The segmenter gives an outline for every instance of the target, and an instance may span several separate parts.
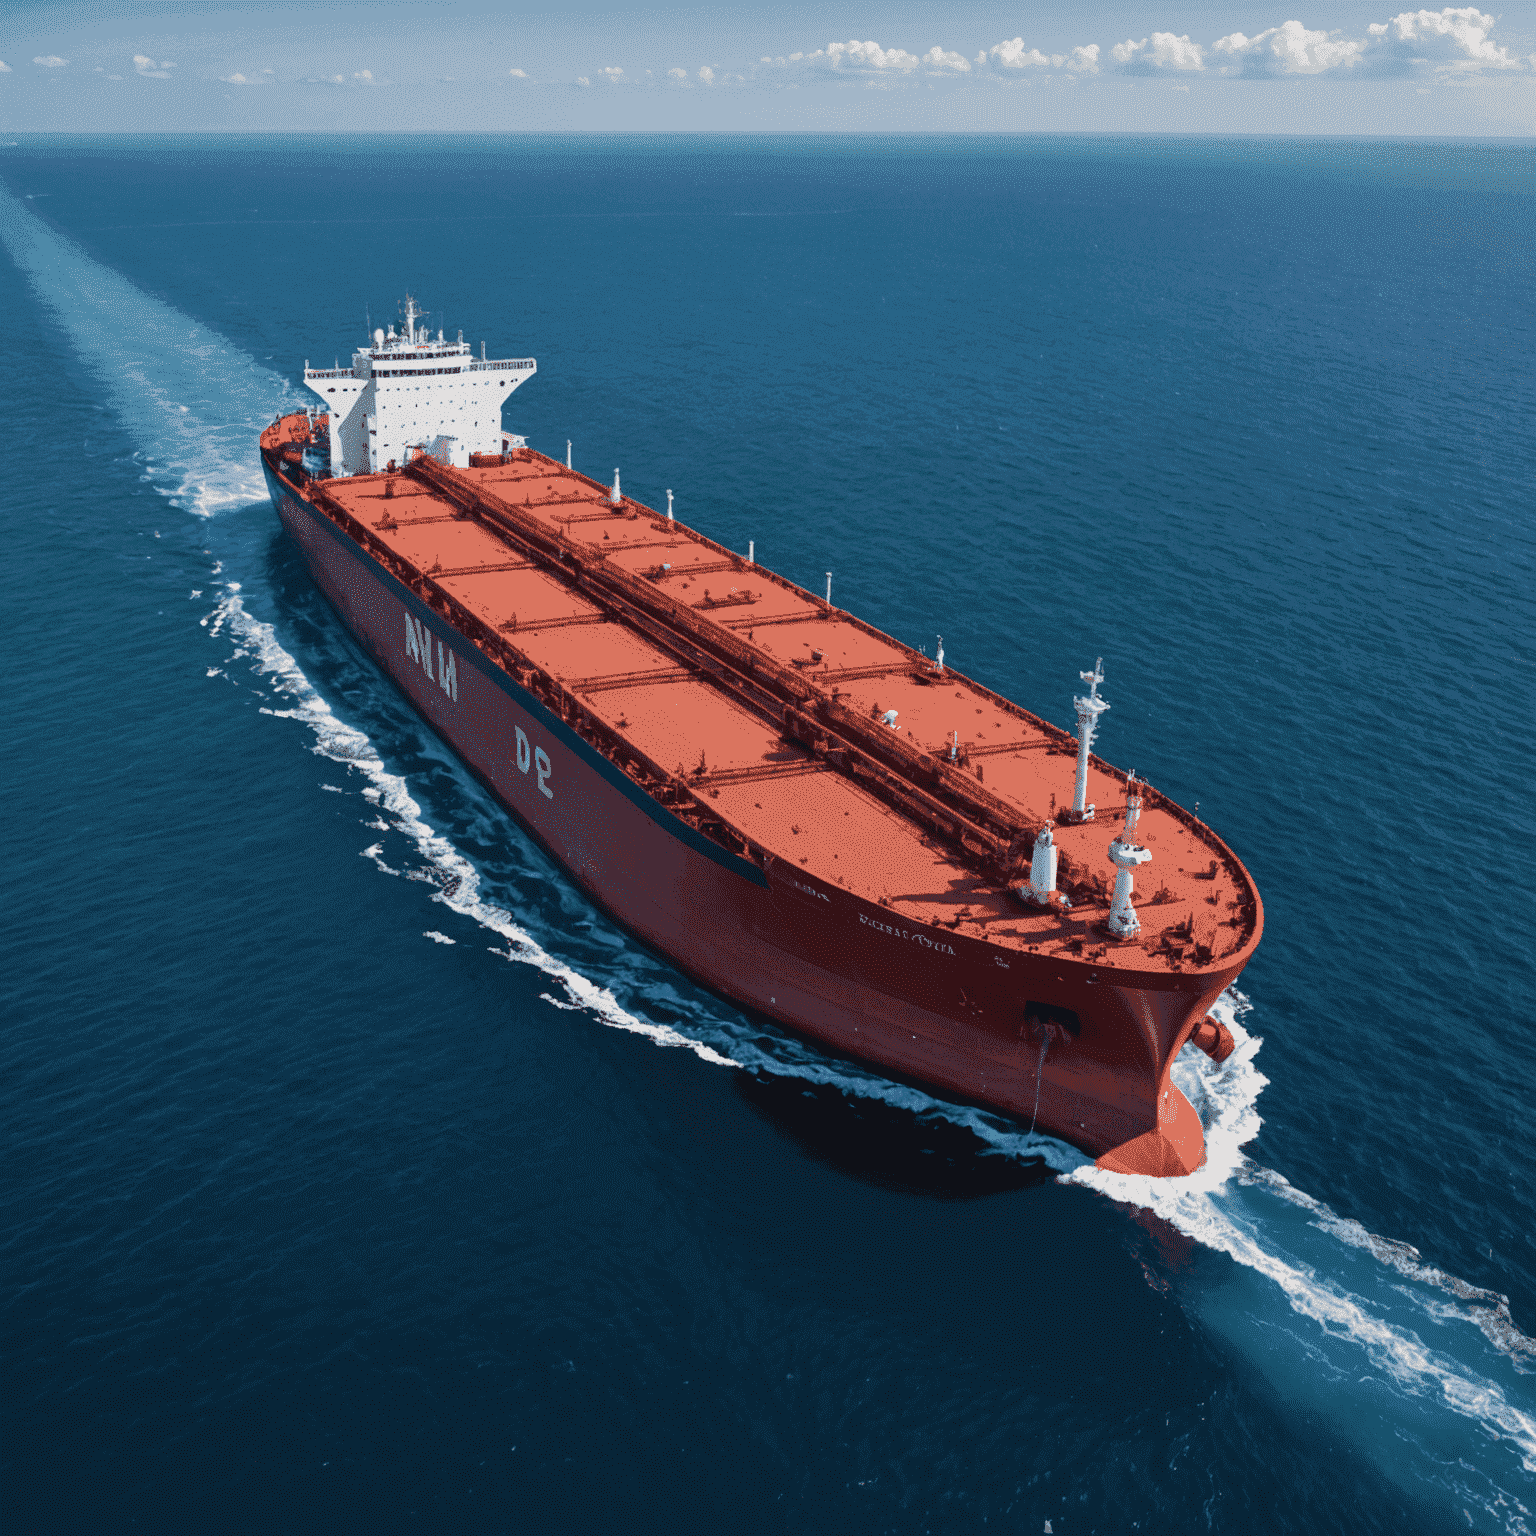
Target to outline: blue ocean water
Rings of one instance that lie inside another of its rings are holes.
[[[1529,1532],[1536,1524],[1536,1198],[1530,1178],[1536,1051],[1526,848],[1536,623],[1531,522],[1536,151],[1512,144],[1092,139],[370,138],[32,139],[0,147],[5,416],[12,424],[3,587],[8,803],[3,1109],[4,1521],[11,1532],[440,1530]],[[514,827],[361,655],[312,586],[263,495],[254,436],[275,411],[304,403],[297,370],[346,352],[411,289],[446,329],[540,361],[505,424],[654,503],[812,587],[832,569],[838,601],[1065,725],[1079,669],[1106,657],[1104,754],[1194,806],[1250,865],[1266,902],[1266,938],[1226,1007],[1244,1045],[1230,1066],[1178,1065],[1209,1126],[1210,1169],[1185,1183],[1109,1179],[1054,1142],[832,1058],[724,1005],[613,928]]]

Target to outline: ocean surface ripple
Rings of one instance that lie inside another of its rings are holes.
[[[285,145],[282,179],[248,146],[32,144],[0,166],[0,226],[28,380],[11,401],[35,457],[6,586],[13,638],[59,635],[60,663],[20,678],[22,850],[7,879],[11,953],[33,956],[7,1011],[9,1476],[16,1528],[251,1527],[550,1524],[607,1525],[640,1508],[678,1528],[974,1529],[985,1519],[1024,1529],[1529,1530],[1536,1482],[1536,1214],[1525,1169],[1532,1059],[1530,948],[1490,938],[1477,871],[1507,863],[1532,692],[1531,442],[1500,431],[1531,407],[1530,191],[1433,153],[1120,143],[764,146],[397,141],[390,174],[435,162],[448,200],[472,189],[519,254],[502,292],[489,254],[427,259],[447,211],[350,279],[384,302],[399,269],[429,272],[447,311],[541,357],[541,373],[507,417],[550,452],[570,434],[658,483],[706,486],[680,514],[794,575],[848,570],[846,602],[914,642],[939,625],[966,670],[1064,722],[1076,665],[1108,655],[1115,757],[1204,811],[1258,875],[1269,923],[1260,957],[1218,1007],[1240,1047],[1221,1067],[1188,1048],[1174,1074],[1207,1126],[1208,1165],[1186,1181],[1107,1175],[1065,1144],[838,1059],[705,993],[618,930],[513,825],[363,657],[312,588],[265,501],[254,438],[298,398],[297,362],[361,324],[324,285],[383,166],[362,143]],[[199,232],[164,220],[244,200],[335,216]],[[571,224],[616,192],[623,274]],[[498,192],[503,158],[538,215]]]

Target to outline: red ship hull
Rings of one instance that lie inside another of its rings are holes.
[[[1187,974],[1103,972],[1091,962],[1023,954],[940,930],[906,927],[893,913],[781,861],[765,870],[710,841],[646,793],[440,617],[266,465],[273,504],[322,592],[363,647],[518,822],[620,923],[715,992],[851,1057],[1029,1123],[1127,1172],[1185,1174],[1203,1162],[1203,1134],[1193,1109],[1169,1080],[1168,1064],[1242,966]],[[1077,1015],[1081,1032],[1050,1045],[1041,1071],[1041,1039],[1023,1020],[1059,1009]]]

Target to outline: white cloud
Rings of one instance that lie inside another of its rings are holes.
[[[357,80],[364,83],[373,83],[373,77],[370,70],[366,69],[360,71],[354,72],[353,79]]]
[[[529,77],[523,69],[514,67],[508,70],[509,76],[519,79],[528,79]]]
[[[576,83],[580,86],[585,88],[589,88],[591,83],[589,77],[577,77]]]
[[[49,68],[64,67],[70,61],[55,55],[47,56],[35,56],[32,62],[37,65]]]
[[[1438,11],[1403,12],[1384,23],[1369,24],[1364,38],[1345,38],[1338,32],[1311,31],[1294,19],[1249,38],[1238,32],[1218,40],[1210,50],[1231,60],[1238,73],[1250,78],[1314,75],[1408,76],[1426,73],[1459,73],[1526,68],[1525,63],[1489,37],[1497,19],[1472,7],[1448,8]]]
[[[1022,37],[993,46],[991,55],[1003,68],[1017,69],[1061,67],[1065,61],[1063,54],[1054,56],[1055,62],[1053,67],[1053,57],[1044,54],[1037,48],[1024,49]]]
[[[697,77],[708,86],[714,84],[715,74],[713,69],[707,66],[701,66],[697,72]]]
[[[3,61],[0,61],[0,73],[8,73],[13,72],[11,67]]]
[[[1170,33],[1158,32],[1138,43],[1131,39],[1116,45],[1110,50],[1110,58],[1120,70],[1128,74],[1151,75],[1167,71],[1195,72],[1204,70],[1203,49],[1187,36],[1176,36]]]
[[[831,42],[825,49],[791,53],[785,56],[762,56],[759,64],[797,72],[893,78],[908,77],[920,70],[940,73],[961,74],[970,73],[971,63],[961,54],[934,44],[926,54],[919,55],[900,48],[884,48],[876,42],[853,40],[846,42]]]
[[[623,75],[624,71],[622,67],[605,67],[599,73],[605,77],[610,83],[617,83]]]
[[[143,77],[166,79],[170,78],[169,71],[176,67],[172,61],[166,61],[157,65],[155,59],[142,55],[134,55],[132,61],[138,74]]]
[[[226,77],[219,77],[223,83],[235,85],[242,85],[259,84],[263,82],[248,80],[242,73],[235,73]]]
[[[1079,74],[1098,74],[1100,50],[1097,44],[1075,47],[1065,54],[1060,53],[1048,55],[1035,48],[1025,49],[1022,37],[996,44],[990,51],[991,60],[1003,68],[1016,70],[1033,69],[1062,69]],[[978,55],[978,62],[982,62],[985,56]]]
[[[948,70],[967,74],[971,68],[969,61],[962,55],[956,52],[947,52],[935,44],[921,59],[921,64],[930,70],[939,71]]]
[[[1493,43],[1489,35],[1497,19],[1472,7],[1446,8],[1439,12],[1423,10],[1402,13],[1383,24],[1371,24],[1367,31],[1392,73],[1406,73],[1429,66],[1440,71],[1466,72],[1487,69],[1517,69],[1525,67],[1521,60],[1510,55],[1506,47]]]
[[[862,42],[851,40],[846,44],[830,43],[824,53],[830,68],[880,72],[893,70],[905,73],[915,70],[921,62],[917,56],[901,49],[884,50],[874,41]],[[818,54],[807,55],[808,60],[817,60]]]
[[[667,74],[670,78],[678,80],[687,80],[688,70],[678,67],[668,69]],[[770,62],[767,59],[763,62]]]
[[[1279,75],[1314,75],[1337,69],[1354,68],[1369,45],[1364,40],[1341,40],[1337,32],[1311,31],[1295,20],[1291,20],[1249,39],[1239,32],[1220,39],[1212,47],[1213,54],[1223,54],[1238,62],[1244,74],[1251,77],[1271,77]]]
[[[1491,37],[1497,18],[1471,6],[1403,12],[1352,37],[1339,30],[1313,30],[1294,17],[1249,36],[1236,31],[1211,43],[1160,30],[1103,50],[1095,43],[1051,53],[1016,36],[977,54],[973,62],[936,44],[923,54],[867,41],[832,42],[819,50],[761,57],[755,77],[765,83],[781,72],[792,86],[815,77],[862,77],[867,86],[929,74],[970,75],[974,67],[1018,74],[1056,72],[1090,78],[1104,72],[1179,80],[1212,70],[1249,79],[1471,76],[1490,71],[1536,71],[1536,55],[1524,60]],[[686,72],[674,68],[670,79],[686,83]]]

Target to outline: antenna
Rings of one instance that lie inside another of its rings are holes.
[[[1111,706],[1098,697],[1098,685],[1103,682],[1102,658],[1098,658],[1092,672],[1080,672],[1081,679],[1091,685],[1088,695],[1075,697],[1073,701],[1077,713],[1079,746],[1072,810],[1068,819],[1077,823],[1094,819],[1094,806],[1086,802],[1088,759],[1100,715]]]

